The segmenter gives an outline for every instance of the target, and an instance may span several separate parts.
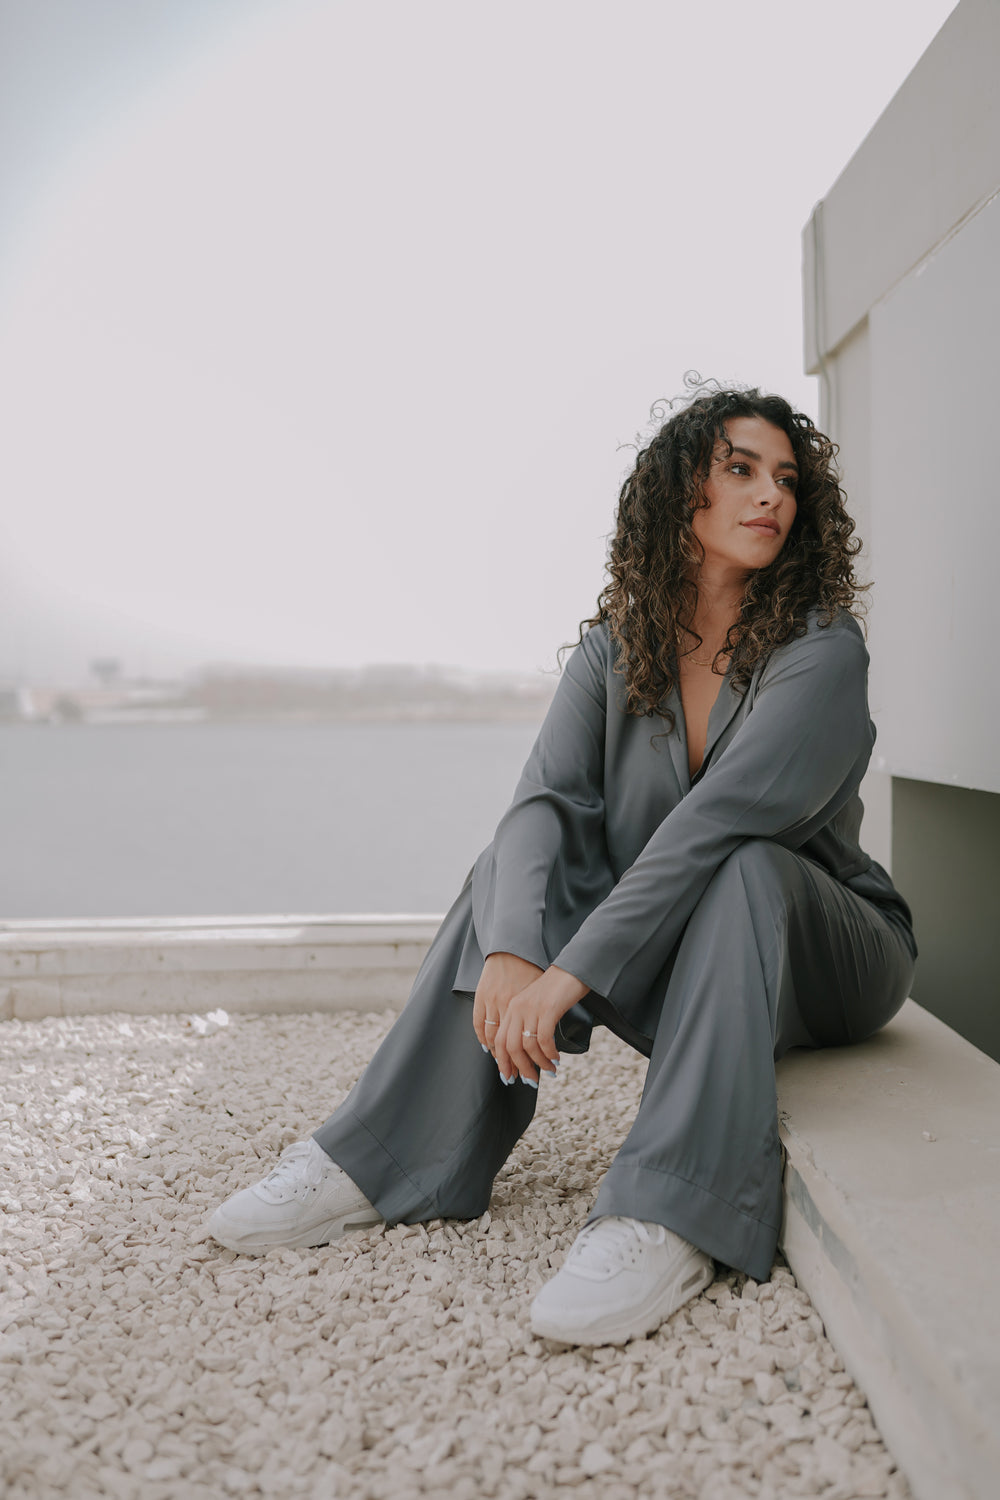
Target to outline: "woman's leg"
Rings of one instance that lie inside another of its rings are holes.
[[[532,1119],[537,1099],[536,1090],[519,1083],[503,1086],[493,1057],[484,1053],[472,1027],[472,999],[452,989],[472,919],[471,886],[467,885],[443,922],[419,972],[407,1004],[347,1099],[312,1137],[349,1176],[387,1221],[409,1223],[438,1217],[477,1218],[488,1205],[494,1177]]]
[[[834,1045],[859,1040],[877,1030],[898,1010],[909,990],[914,965],[903,938],[878,909],[831,878],[821,867],[768,840],[747,840],[720,866],[689,922],[674,955],[660,1010],[641,1105],[631,1130],[605,1178],[591,1217],[622,1216],[663,1225],[717,1259],[763,1280],[769,1275],[781,1222],[782,1204],[774,1061],[792,1046]]]
[[[432,943],[405,1008],[347,1099],[309,1141],[293,1144],[266,1178],[237,1193],[216,1209],[207,1228],[221,1244],[241,1253],[259,1254],[278,1246],[306,1247],[326,1243],[346,1232],[380,1221],[413,1222],[437,1217],[476,1218],[488,1205],[494,1176],[531,1119],[537,1098],[535,1090],[519,1083],[503,1086],[494,1059],[483,1052],[472,1027],[472,999],[454,989],[466,945],[474,956],[470,883],[466,885]],[[479,960],[466,964],[466,984]]]

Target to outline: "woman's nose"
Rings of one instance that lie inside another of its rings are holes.
[[[769,505],[773,506],[779,504],[785,493],[778,484],[772,481],[764,484],[760,491],[755,498],[755,503],[761,506]]]

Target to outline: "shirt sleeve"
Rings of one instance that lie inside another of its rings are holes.
[[[593,858],[595,848],[604,848],[603,770],[607,691],[607,636],[602,628],[591,629],[570,656],[538,736],[517,785],[511,805],[500,822],[484,868],[474,876],[475,923],[482,953],[511,952],[545,968],[551,960],[544,935],[559,925],[560,912],[592,908],[611,888],[605,860]]]
[[[860,784],[875,739],[867,704],[867,652],[858,628],[852,622],[823,629],[814,627],[809,634],[778,649],[764,668],[749,713],[725,750],[656,829],[636,860],[553,960],[606,999],[629,1000],[648,987],[679,939],[687,921],[720,863],[744,840],[758,836],[796,850],[834,817]]]

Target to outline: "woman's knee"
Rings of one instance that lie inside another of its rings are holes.
[[[748,892],[770,891],[782,894],[794,886],[799,875],[801,860],[796,854],[771,840],[763,838],[749,838],[742,841],[719,865],[706,891],[706,896],[714,887],[721,891],[731,892],[740,888]]]

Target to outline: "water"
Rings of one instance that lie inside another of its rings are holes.
[[[0,919],[358,912],[442,912],[450,905],[477,853],[488,841],[510,798],[537,729],[525,724],[146,725],[74,727],[0,726]]]

